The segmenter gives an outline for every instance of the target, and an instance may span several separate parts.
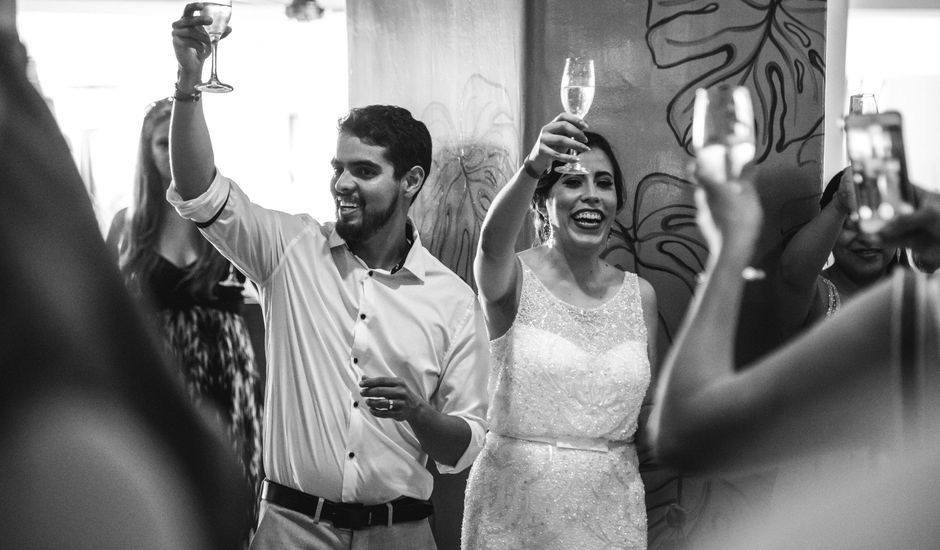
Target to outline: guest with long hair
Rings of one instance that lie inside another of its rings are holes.
[[[120,548],[218,550],[235,549],[249,525],[248,512],[251,500],[219,426],[197,412],[179,381],[170,374],[152,332],[148,331],[105,248],[89,197],[51,111],[26,76],[26,52],[14,32],[0,27],[0,221],[0,327],[0,370],[0,469],[3,473],[0,519],[3,547],[25,550],[59,548],[99,550]]]
[[[244,467],[245,474],[253,490],[257,491],[261,476],[261,448],[262,378],[256,363],[248,328],[242,313],[243,304],[242,287],[244,279],[219,252],[201,237],[195,224],[177,216],[164,196],[171,181],[168,142],[172,99],[162,99],[152,104],[146,112],[141,129],[132,205],[115,215],[107,239],[109,248],[116,257],[127,286],[156,323],[168,355],[178,366],[193,399],[217,412],[228,429],[232,444]]]

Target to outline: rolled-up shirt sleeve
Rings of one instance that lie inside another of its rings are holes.
[[[194,221],[204,236],[228,259],[240,270],[256,283],[263,284],[278,265],[286,248],[308,225],[305,220],[310,217],[299,216],[264,208],[253,203],[235,182],[224,176],[218,170],[208,189],[201,195],[189,200],[183,200],[172,182],[165,196],[181,217]]]
[[[231,181],[222,176],[220,172],[216,170],[215,177],[207,190],[201,195],[190,200],[185,200],[180,196],[174,182],[169,187],[166,194],[167,200],[177,211],[180,216],[194,222],[198,225],[206,225],[220,215],[227,202],[231,189]]]
[[[461,472],[471,465],[483,447],[486,431],[486,415],[489,402],[487,387],[489,372],[489,347],[486,328],[481,310],[477,301],[473,299],[467,306],[464,316],[453,336],[451,345],[446,355],[445,368],[434,400],[437,407],[442,413],[458,417],[467,422],[471,430],[470,441],[466,449],[455,465],[451,466],[436,462],[439,472],[446,474]]]

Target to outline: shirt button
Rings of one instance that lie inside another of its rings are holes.
[[[358,402],[354,402],[353,405],[354,408],[358,408],[359,407],[359,403]]]
[[[355,457],[355,453],[350,451],[348,455],[350,459],[354,458]]]
[[[366,320],[366,314],[360,314],[360,319],[364,320],[365,318]]]
[[[358,358],[356,357],[353,358],[353,363],[356,364],[358,363]]]
[[[368,271],[368,277],[372,277],[374,276],[374,272],[372,270]]]

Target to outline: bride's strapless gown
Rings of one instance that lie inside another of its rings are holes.
[[[492,400],[488,416],[490,433],[469,474],[461,543],[464,550],[495,549],[645,549],[647,529],[644,491],[633,441],[641,406],[650,382],[647,336],[636,274],[627,273],[618,294],[600,307],[586,310],[566,303],[552,295],[523,263],[523,280],[519,308],[514,324],[503,336],[491,341],[492,369],[489,388]]]

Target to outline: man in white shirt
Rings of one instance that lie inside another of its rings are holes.
[[[482,446],[487,399],[488,347],[482,315],[472,289],[425,250],[407,213],[431,166],[431,139],[426,126],[400,107],[375,105],[351,111],[340,123],[331,189],[336,201],[336,223],[321,224],[307,215],[290,215],[253,205],[241,189],[217,170],[197,89],[209,45],[203,26],[210,18],[193,15],[201,4],[188,4],[173,33],[179,73],[171,125],[170,148],[173,182],[166,196],[181,215],[197,223],[206,237],[259,287],[266,325],[266,350],[269,360],[264,413],[264,465],[268,478],[262,490],[261,515],[252,548],[435,548],[427,517],[433,481],[424,464],[430,456],[444,474],[468,468]]]

